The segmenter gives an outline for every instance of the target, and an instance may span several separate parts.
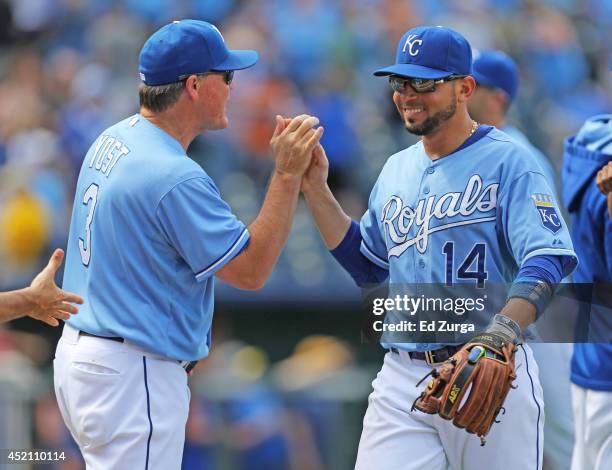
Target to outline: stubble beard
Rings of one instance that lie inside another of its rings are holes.
[[[454,92],[451,104],[446,108],[425,119],[421,125],[412,125],[409,121],[405,123],[406,130],[412,134],[420,136],[428,135],[439,129],[442,124],[450,119],[455,115],[457,108],[457,104]]]

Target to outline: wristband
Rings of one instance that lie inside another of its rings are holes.
[[[516,298],[521,298],[531,303],[536,309],[536,320],[543,313],[551,299],[552,298],[553,290],[551,285],[543,281],[538,281],[534,282],[514,282],[511,287],[507,299]]]

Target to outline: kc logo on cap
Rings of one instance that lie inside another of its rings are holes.
[[[403,52],[406,52],[406,48],[408,47],[408,51],[411,56],[415,56],[419,53],[419,49],[414,49],[413,51],[413,47],[417,44],[420,45],[424,42],[420,39],[417,39],[417,35],[413,34],[410,34],[406,39],[403,49]]]
[[[472,55],[471,48],[467,40],[460,34],[453,30],[440,26],[420,26],[407,31],[399,41],[396,54],[396,60],[394,65],[377,70],[373,75],[380,76],[397,75],[410,78],[431,79],[439,79],[454,75],[464,76],[472,75]]]

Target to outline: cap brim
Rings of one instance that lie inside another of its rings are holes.
[[[374,76],[381,76],[396,75],[413,78],[430,79],[438,79],[448,77],[452,73],[414,64],[394,64],[394,65],[380,69],[374,72]]]
[[[215,66],[212,70],[220,71],[233,70],[240,70],[248,68],[252,66],[257,62],[259,57],[257,52],[252,50],[230,50],[229,54],[225,60]]]

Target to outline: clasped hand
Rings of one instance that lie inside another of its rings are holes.
[[[307,192],[326,185],[328,174],[329,164],[323,146],[319,143],[324,131],[322,126],[315,128],[319,122],[318,118],[305,114],[292,118],[284,118],[280,115],[276,115],[276,127],[270,142],[276,161],[276,172],[285,176],[301,180],[301,191]]]

